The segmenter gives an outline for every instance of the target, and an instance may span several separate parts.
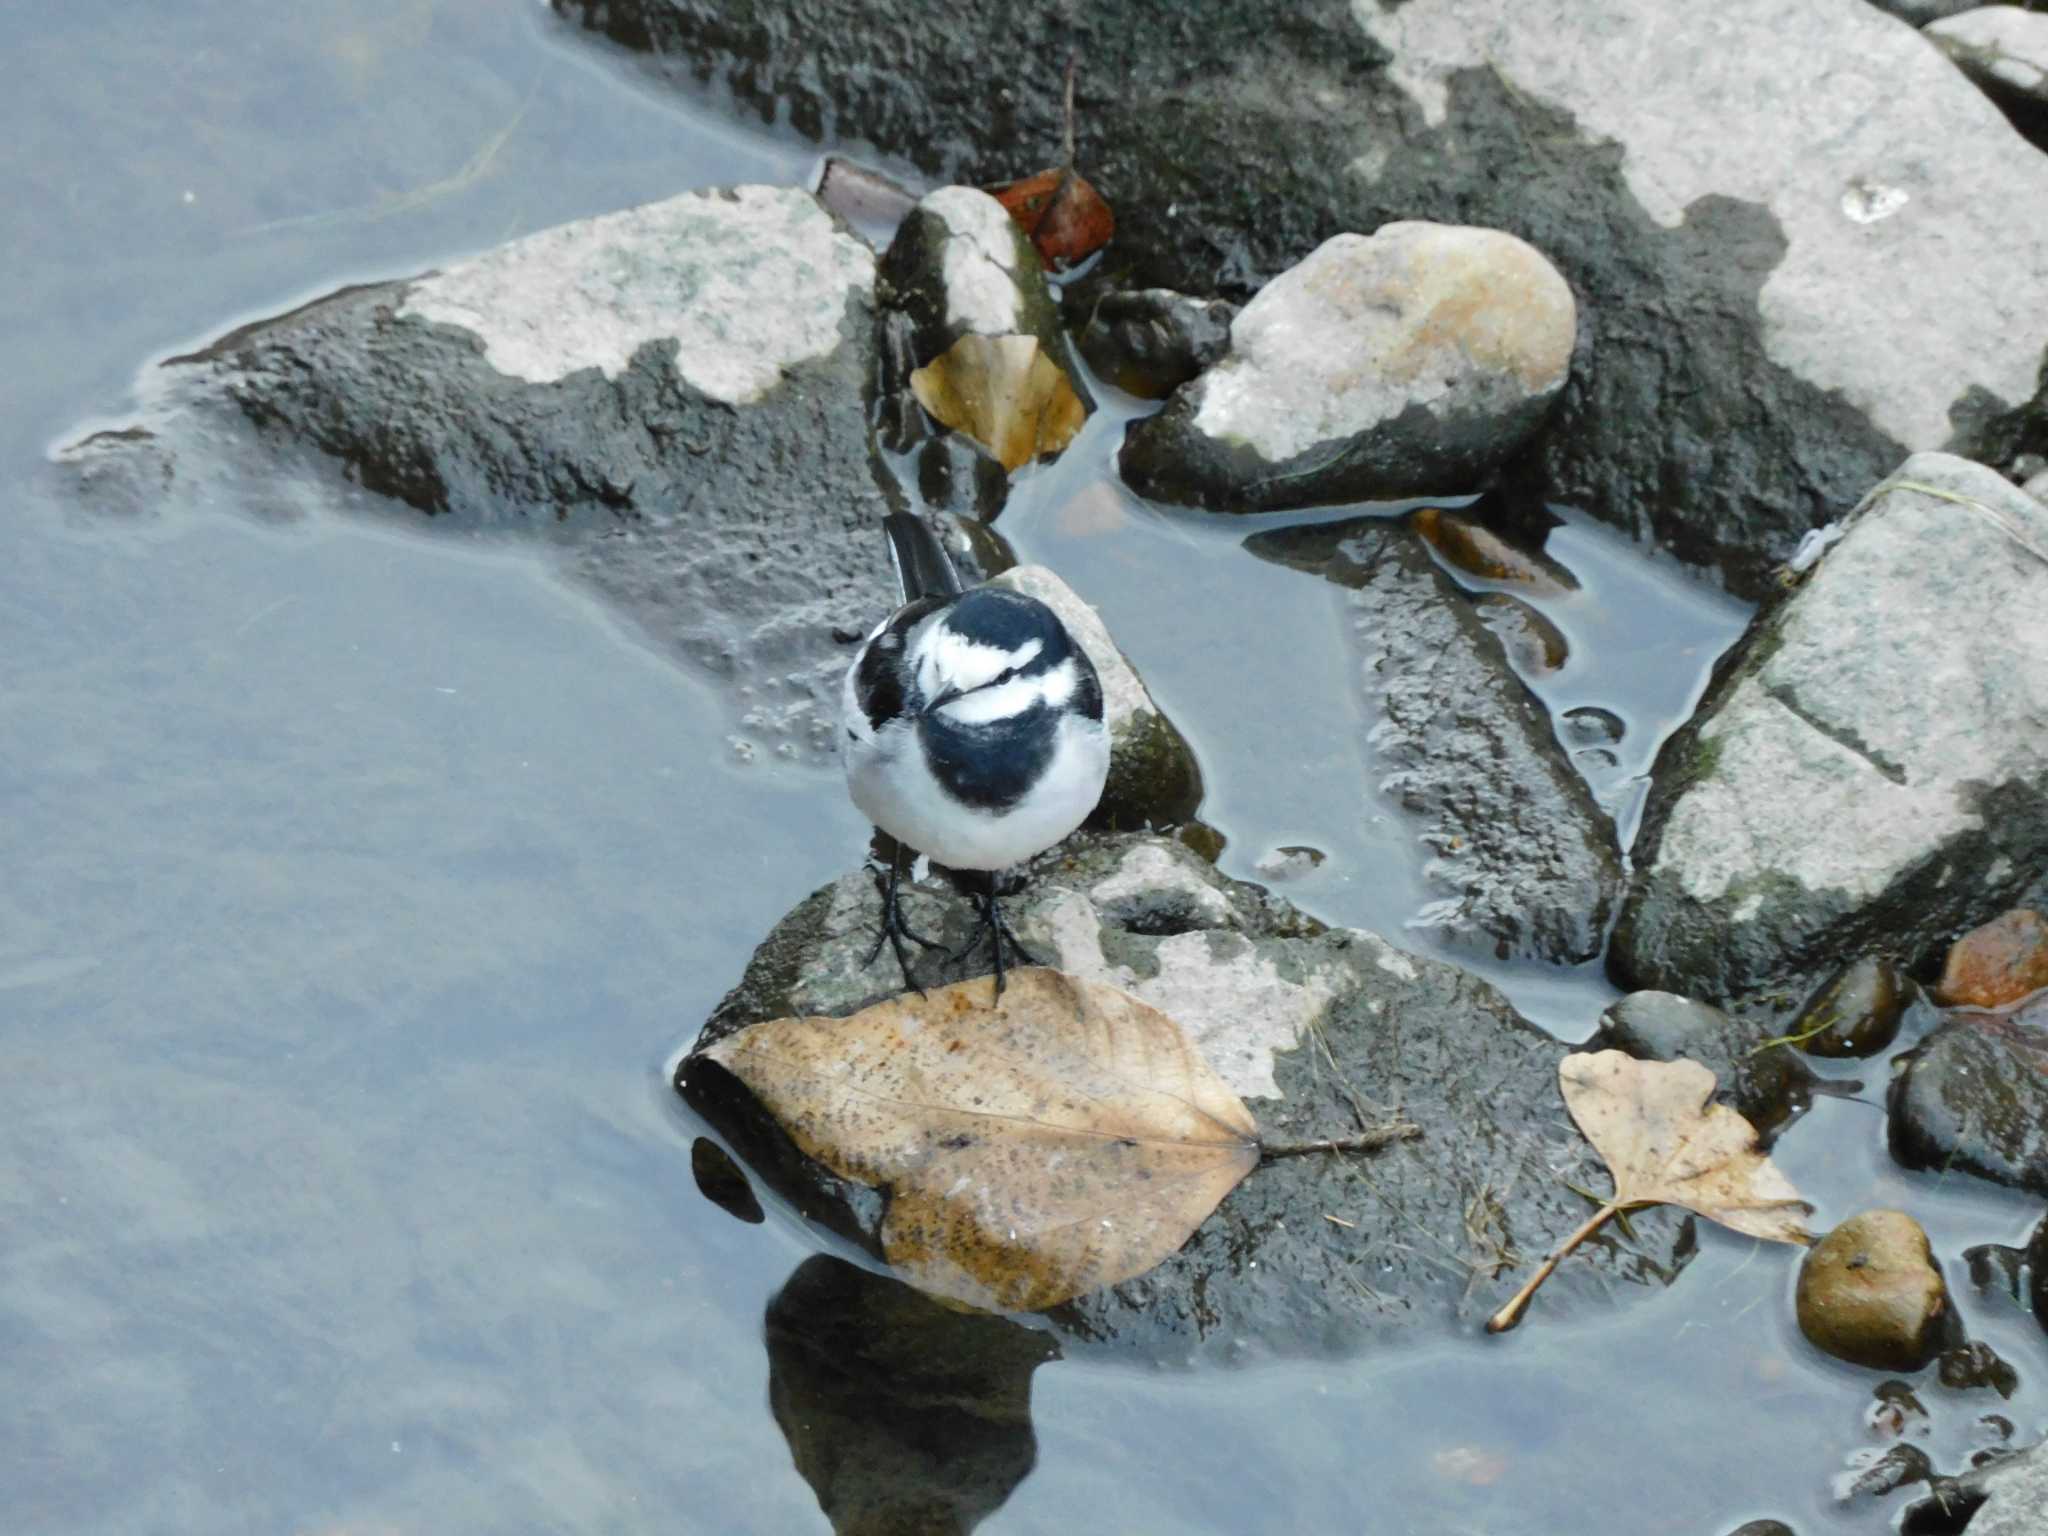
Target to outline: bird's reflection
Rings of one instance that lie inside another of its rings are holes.
[[[811,1486],[838,1536],[963,1536],[1001,1505],[1034,1466],[1036,1446],[1029,1413],[1032,1372],[1059,1352],[1051,1336],[998,1317],[948,1309],[902,1282],[819,1254],[800,1265],[768,1306],[764,1328],[770,1363],[770,1404],[799,1472]]]

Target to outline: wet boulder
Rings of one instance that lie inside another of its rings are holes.
[[[1875,1209],[1850,1218],[1822,1237],[1802,1261],[1795,1300],[1800,1329],[1811,1344],[1840,1359],[1877,1370],[1916,1371],[1927,1365],[1956,1335],[1955,1313],[1923,1228],[1905,1212]]]
[[[1759,594],[1799,539],[1911,452],[1939,448],[2002,465],[2048,431],[2040,355],[2048,341],[2048,224],[2015,213],[2048,205],[2048,163],[1926,39],[1864,0],[1823,0],[1790,9],[1774,0],[1356,0],[1194,0],[1165,12],[1152,0],[1033,0],[935,13],[915,0],[876,0],[855,14],[832,0],[755,0],[742,7],[655,0],[552,0],[559,11],[609,35],[692,88],[714,78],[767,119],[817,136],[842,123],[939,179],[992,185],[1044,162],[1064,135],[1058,61],[1078,53],[1078,160],[1118,212],[1113,258],[1128,284],[1243,300],[1333,234],[1409,219],[1496,228],[1530,242],[1563,272],[1582,322],[1571,378],[1549,426],[1512,470],[1529,492],[1585,509]],[[1927,20],[1948,0],[1890,0]]]
[[[435,274],[345,289],[287,314],[254,323],[152,371],[147,438],[100,436],[67,456],[90,496],[119,459],[146,459],[147,481],[203,477],[220,458],[249,459],[251,433],[284,452],[318,451],[357,484],[457,528],[532,537],[557,550],[563,567],[660,646],[721,684],[732,713],[735,751],[827,758],[834,749],[841,679],[855,641],[887,607],[895,587],[879,522],[889,507],[872,471],[863,397],[873,369],[874,256],[802,190],[756,186],[700,192],[542,231]]]
[[[1224,357],[1175,394],[1161,413],[1131,424],[1119,461],[1125,481],[1155,499],[1242,512],[1476,489],[1528,439],[1562,390],[1572,359],[1577,317],[1570,286],[1537,249],[1499,230],[1396,221],[1366,235],[1339,234],[1262,288],[1233,321]]]
[[[1924,32],[2006,115],[2034,144],[2048,148],[2048,15],[2010,4],[1981,6],[1935,20]]]
[[[1909,1167],[1962,1171],[2039,1194],[2048,1194],[2048,1003],[2011,1014],[1959,1014],[1946,1022],[1908,1056],[1892,1085],[1889,1104],[1889,1139],[1893,1156]]]
[[[2048,764],[2037,723],[2048,713],[2048,510],[1983,466],[1935,454],[1912,457],[1844,521],[1844,534],[1789,596],[1758,614],[1691,721],[1661,751],[1634,856],[1635,878],[1614,937],[1610,966],[1625,983],[1719,1000],[1796,984],[1858,952],[1890,952],[1914,969],[1941,953],[1953,935],[2009,907],[2048,865]]]
[[[1905,1529],[1914,1532],[1949,1532],[1966,1528],[1969,1536],[2040,1536],[2043,1509],[2048,1509],[2048,1441],[2019,1452],[1992,1460],[1961,1476],[1936,1480],[1932,1497],[1914,1506],[1908,1513]]]
[[[1557,1239],[1584,1220],[1585,1204],[1566,1185],[1599,1184],[1599,1161],[1566,1114],[1555,1075],[1566,1049],[1521,1019],[1493,987],[1450,965],[1400,952],[1367,932],[1327,928],[1256,886],[1229,880],[1175,842],[1152,836],[1083,834],[1036,860],[1006,909],[1026,945],[1064,971],[1123,990],[1176,1018],[1214,1069],[1251,1107],[1266,1135],[1300,1142],[1349,1135],[1401,1115],[1421,1133],[1369,1155],[1293,1156],[1257,1166],[1172,1258],[1143,1276],[1075,1299],[1050,1315],[1064,1340],[1161,1360],[1230,1359],[1248,1349],[1299,1355],[1342,1353],[1381,1339],[1475,1329]],[[813,894],[778,925],[703,1031],[701,1046],[758,1021],[794,1015],[844,1016],[897,993],[902,983],[887,952],[867,965],[879,903],[874,877],[856,872]],[[860,1241],[872,1242],[881,1215],[875,1192],[846,1184],[801,1157],[731,1077],[691,1055],[678,1065],[678,1087],[800,1211]],[[1690,1251],[1689,1220],[1662,1208],[1634,1217],[1634,1239],[1602,1238],[1571,1259],[1545,1288],[1545,1308],[1562,1314],[1610,1306],[1669,1281]],[[904,897],[910,925],[952,947],[966,939],[969,905],[940,882],[920,881]],[[929,986],[962,977],[961,968],[928,958],[919,973]]]
[[[1053,609],[1093,663],[1103,691],[1104,717],[1112,739],[1109,775],[1090,826],[1126,830],[1183,823],[1194,817],[1202,798],[1202,775],[1191,747],[1157,705],[1127,659],[1113,641],[1096,610],[1047,567],[1026,564],[1003,572],[991,583],[1036,598]]]
[[[1810,1106],[1816,1077],[1795,1052],[1783,1047],[1759,1050],[1768,1033],[1764,1028],[1706,1004],[1668,993],[1647,991],[1630,994],[1607,1008],[1585,1050],[1618,1049],[1645,1061],[1693,1060],[1708,1068],[1717,1078],[1716,1100],[1735,1109],[1754,1126],[1766,1143]]]
[[[1896,1038],[1907,1007],[1914,1001],[1915,989],[1892,962],[1882,956],[1865,956],[1845,967],[1814,992],[1786,1032],[1806,1054],[1824,1057],[1869,1057],[1883,1050]]]
[[[1613,825],[1565,757],[1546,713],[1509,666],[1501,639],[1438,567],[1414,531],[1382,519],[1260,532],[1245,547],[1264,559],[1320,575],[1344,590],[1343,623],[1354,651],[1380,793],[1419,821],[1419,836],[1432,853],[1424,873],[1435,894],[1421,920],[1458,943],[1486,947],[1499,954],[1575,963],[1597,954],[1622,881]]]

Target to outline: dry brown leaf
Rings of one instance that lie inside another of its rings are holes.
[[[985,446],[1012,472],[1040,456],[1062,451],[1084,424],[1087,413],[1064,370],[1046,355],[1037,338],[1024,333],[992,337],[970,334],[961,336],[944,354],[911,374],[911,388],[922,406],[946,428],[967,433]]]
[[[1718,1082],[1711,1070],[1693,1061],[1640,1061],[1618,1050],[1568,1054],[1559,1065],[1560,1088],[1572,1117],[1608,1166],[1616,1184],[1613,1196],[1543,1262],[1523,1287],[1488,1323],[1490,1332],[1512,1327],[1532,1294],[1565,1255],[1617,1213],[1657,1204],[1676,1204],[1734,1230],[1762,1239],[1802,1245],[1812,1241],[1802,1220],[1811,1210],[1788,1179],[1758,1148],[1755,1128],[1736,1110],[1711,1102]]]
[[[1119,991],[1044,967],[1016,971],[993,1009],[985,979],[895,998],[846,1018],[785,1018],[750,1026],[704,1052],[742,1081],[806,1154],[839,1175],[888,1192],[881,1242],[888,1262],[925,1290],[989,1310],[1035,1311],[1145,1272],[1173,1253],[1261,1157],[1256,1122],[1171,1018]]]
[[[1030,237],[1044,265],[1058,273],[1084,260],[1109,242],[1115,231],[1114,212],[1093,185],[1070,167],[1055,167],[1026,178],[987,189]]]

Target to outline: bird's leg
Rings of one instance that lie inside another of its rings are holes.
[[[1039,965],[1044,963],[1032,954],[1017,936],[1001,910],[997,875],[993,872],[982,873],[972,890],[979,914],[979,920],[966,945],[949,958],[957,962],[976,950],[986,933],[991,943],[996,996],[1000,997],[1004,987],[1006,970],[1005,953],[1006,944],[1016,959],[1028,965]]]
[[[905,936],[927,949],[943,949],[942,944],[919,933],[910,927],[902,914],[899,901],[899,891],[905,849],[892,839],[888,874],[883,893],[881,929],[864,962],[864,967],[873,965],[885,941],[891,946],[906,985],[924,995],[924,989],[912,972],[903,943]]]

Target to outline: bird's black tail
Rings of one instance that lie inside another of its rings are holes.
[[[906,602],[930,596],[948,597],[960,594],[964,589],[956,569],[938,537],[920,517],[904,513],[890,513],[883,518],[902,598]]]

